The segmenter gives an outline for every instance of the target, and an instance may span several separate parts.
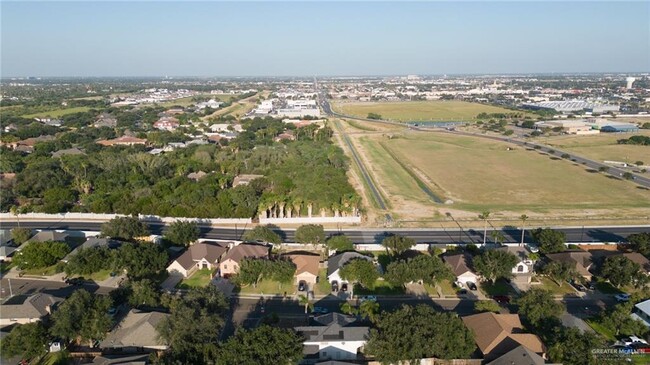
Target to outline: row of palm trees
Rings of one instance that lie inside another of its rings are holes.
[[[487,235],[487,229],[488,219],[491,213],[490,211],[485,211],[478,215],[478,218],[484,221],[483,245],[487,244],[486,243]],[[523,214],[519,217],[522,222],[520,246],[523,246],[524,242],[525,230],[525,223],[529,217],[525,214]],[[505,240],[505,237],[501,231],[491,231],[491,237],[495,243],[502,242]],[[458,224],[453,217],[448,211],[445,215]],[[462,229],[459,224],[460,229]]]
[[[300,217],[302,209],[306,207],[308,217],[313,217],[313,211],[315,206],[319,208],[319,215],[325,216],[330,212],[334,217],[359,216],[362,201],[361,197],[355,194],[347,194],[341,198],[339,202],[322,202],[306,201],[301,198],[275,194],[264,194],[260,200],[258,208],[258,214],[260,218],[285,218]]]

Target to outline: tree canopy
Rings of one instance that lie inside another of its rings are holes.
[[[641,233],[637,233],[629,235],[626,240],[630,245],[633,250],[642,254],[647,257],[650,256],[650,233],[645,232]]]
[[[358,283],[362,286],[370,289],[374,288],[375,283],[379,276],[378,270],[372,262],[364,259],[359,258],[351,260],[340,269],[340,277],[345,280]]]
[[[30,359],[42,355],[46,352],[47,340],[47,331],[42,322],[37,322],[18,325],[12,329],[10,333],[0,342],[0,348],[3,358],[7,359],[19,355],[26,359]]]
[[[444,279],[453,279],[453,275],[450,268],[438,257],[423,254],[411,259],[391,262],[386,269],[385,280],[396,286],[403,286],[409,282],[422,281],[428,284],[433,284],[438,281]]]
[[[150,234],[149,227],[144,223],[135,217],[116,217],[101,225],[101,232],[103,236],[130,241],[137,237],[146,236]]]
[[[476,271],[488,280],[493,281],[499,278],[508,278],[512,276],[512,269],[514,268],[518,261],[517,257],[510,252],[498,250],[485,250],[480,255],[473,257],[473,263]]]
[[[78,337],[85,341],[101,340],[105,337],[112,324],[108,311],[111,306],[111,300],[106,296],[92,294],[83,288],[75,291],[69,298],[65,300],[51,316],[52,324],[50,331],[53,335],[64,339],[71,340]]]
[[[265,226],[259,225],[250,230],[246,231],[243,237],[246,240],[254,241],[259,240],[275,244],[278,244],[282,242],[281,238],[278,234],[274,232],[270,226]]]
[[[631,284],[641,275],[646,275],[641,272],[641,266],[624,256],[619,255],[606,258],[601,269],[601,275],[611,283],[617,287],[619,287]]]
[[[441,313],[426,305],[419,305],[415,307],[405,306],[393,312],[382,312],[377,319],[376,328],[371,329],[369,339],[365,348],[368,353],[374,355],[377,360],[383,364],[399,363],[401,361],[417,362],[421,359],[431,357],[446,359],[461,358],[468,358],[475,349],[475,345],[473,335],[465,326],[460,318],[450,313]]]
[[[217,352],[217,356],[214,360],[217,365],[239,364],[246,365],[271,365],[280,364],[284,365],[297,364],[303,357],[303,338],[293,330],[273,327],[263,325],[259,327],[251,330],[239,329],[234,336],[220,346]]]
[[[326,242],[327,247],[331,250],[338,251],[346,251],[354,249],[354,244],[350,238],[343,234],[338,234],[340,235],[335,235],[328,238]]]
[[[200,234],[200,230],[196,222],[190,221],[177,220],[171,224],[167,229],[164,234],[164,238],[170,242],[175,245],[186,246],[195,241],[199,238]]]
[[[532,288],[524,293],[516,302],[518,306],[518,313],[524,317],[530,323],[534,326],[539,326],[546,320],[557,318],[562,314],[563,310],[562,304],[555,301],[551,292],[543,289],[536,288]]]
[[[322,225],[312,224],[306,224],[308,225],[303,225],[297,228],[295,234],[296,241],[300,243],[316,244],[320,244],[325,242],[325,234],[324,229]]]
[[[382,244],[387,250],[391,252],[395,255],[398,255],[416,245],[415,240],[411,238],[398,235],[390,235],[382,240]]]
[[[246,258],[241,261],[239,272],[234,280],[240,284],[256,286],[259,281],[266,278],[267,279],[273,280],[286,284],[290,283],[293,279],[296,268],[295,264],[292,261],[283,259],[275,260],[260,259],[250,258]]]
[[[532,235],[533,239],[539,246],[540,252],[545,254],[550,253],[563,252],[566,248],[565,244],[566,240],[566,234],[563,232],[555,230],[548,228],[539,228],[532,231]]]
[[[548,276],[560,286],[561,286],[568,280],[573,278],[577,276],[577,272],[574,264],[566,262],[551,261],[544,266],[542,270],[543,273]]]
[[[70,248],[68,244],[64,242],[48,241],[44,242],[35,242],[29,243],[22,248],[22,250],[15,254],[12,260],[16,266],[22,269],[44,268],[55,264],[65,257],[70,252]]]

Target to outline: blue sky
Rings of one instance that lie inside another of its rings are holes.
[[[238,2],[13,2],[1,1],[1,76],[279,76],[498,73],[595,72],[623,72],[650,71],[650,2],[454,2]]]

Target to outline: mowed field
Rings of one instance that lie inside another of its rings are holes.
[[[90,107],[73,107],[71,108],[67,108],[57,109],[49,111],[31,114],[26,115],[22,115],[22,117],[27,118],[41,118],[46,117],[57,118],[69,114],[83,112],[87,111],[91,109]]]
[[[455,101],[423,101],[401,102],[332,102],[332,108],[339,113],[366,118],[369,113],[375,113],[381,115],[383,119],[388,119],[398,121],[469,121],[476,120],[476,116],[480,113],[512,113],[516,111],[498,107],[454,100]]]
[[[584,166],[543,154],[538,151],[519,148],[507,151],[508,144],[496,141],[438,133],[405,132],[396,138],[390,139],[380,135],[364,136],[355,138],[384,193],[399,202],[393,208],[406,212],[426,211],[423,204],[433,209],[475,212],[486,210],[493,212],[526,212],[549,213],[577,212],[591,209],[605,211],[614,215],[613,209],[622,209],[624,215],[630,212],[648,212],[649,191],[640,189],[633,183],[608,177],[600,173],[587,171]],[[428,196],[422,192],[399,164],[387,153],[386,148],[414,172],[443,200],[452,200],[453,204],[434,204]]]
[[[637,161],[641,161],[648,165],[650,164],[650,146],[646,146],[617,144],[617,140],[629,138],[634,135],[641,135],[650,136],[650,130],[640,130],[639,132],[631,133],[602,133],[598,135],[588,136],[562,136],[552,137],[545,141],[546,144],[565,150],[571,151],[581,155],[601,162],[606,160],[613,161],[627,162],[632,164]]]

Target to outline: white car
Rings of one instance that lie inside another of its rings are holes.
[[[617,343],[618,345],[622,345],[627,347],[632,346],[648,345],[648,342],[636,336],[631,336],[629,337],[623,338],[619,341]]]
[[[630,294],[622,293],[624,294],[618,294],[613,297],[619,302],[626,302],[630,300]]]

